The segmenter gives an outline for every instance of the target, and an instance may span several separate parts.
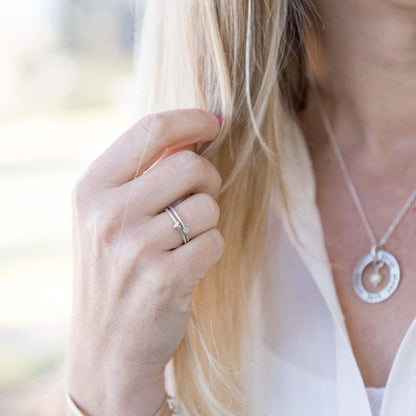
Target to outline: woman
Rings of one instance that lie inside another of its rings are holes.
[[[296,0],[186,1],[157,0],[148,3],[138,49],[138,94],[141,119],[93,162],[78,182],[73,192],[75,268],[72,325],[67,354],[68,409],[75,414],[102,415],[171,415],[164,389],[174,397],[174,408],[182,415],[292,415],[387,416],[416,414],[416,334],[414,293],[416,289],[415,220],[415,144],[416,50],[416,0]],[[221,114],[224,120],[220,127],[213,115]]]

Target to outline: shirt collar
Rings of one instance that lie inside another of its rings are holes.
[[[304,136],[297,132],[284,138],[281,149],[283,157],[281,161],[283,178],[288,194],[288,205],[291,216],[293,227],[300,241],[297,240],[286,216],[281,217],[284,228],[290,239],[310,273],[325,301],[333,317],[336,330],[337,390],[339,406],[338,416],[348,416],[352,415],[371,416],[371,409],[362,377],[356,360],[354,356],[344,317],[334,283],[332,271],[325,243],[323,229],[319,212],[316,201],[316,188],[315,177],[311,159]],[[416,415],[416,317],[402,341],[393,363],[386,386],[380,416],[407,415]]]
[[[345,319],[337,296],[325,243],[320,216],[316,202],[316,189],[315,178],[311,159],[303,136],[299,134],[294,134],[289,138],[284,138],[282,146],[282,168],[283,178],[288,194],[288,205],[293,227],[300,241],[296,239],[287,217],[283,214],[282,221],[285,229],[291,240],[311,274],[334,318],[342,333],[348,337]]]

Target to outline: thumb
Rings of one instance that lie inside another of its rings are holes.
[[[187,149],[191,150],[195,152],[196,152],[197,144],[198,143],[187,144],[189,145],[187,145],[173,148],[174,147],[168,147],[162,155],[160,159],[161,160],[165,159],[169,156],[179,151]]]
[[[179,151],[187,149],[191,150],[195,152],[197,147],[197,143],[193,143],[184,146],[174,147],[167,147],[163,153],[147,170],[149,170],[160,162],[165,159],[169,156]]]

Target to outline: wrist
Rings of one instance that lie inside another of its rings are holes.
[[[127,388],[119,391],[111,397],[110,406],[111,408],[110,415],[119,414],[125,416],[135,416],[139,415],[148,416],[154,416],[162,406],[162,403],[166,401],[166,395],[164,379],[163,377],[157,382],[151,382],[147,385],[142,387],[131,385]]]
[[[66,409],[65,416],[92,416],[91,413],[87,413],[74,399],[70,393],[66,389],[65,393]],[[165,391],[163,399],[156,411],[152,411],[151,416],[172,416],[177,414],[170,408],[173,404],[171,401],[172,398]],[[109,410],[108,412],[109,414],[122,412],[123,415],[132,413],[133,414],[139,413],[141,415],[146,413],[144,410],[143,402],[141,402],[139,406],[135,406],[132,411],[130,406],[127,408],[123,406],[121,407],[114,407],[114,410]]]
[[[171,414],[164,385],[159,388],[154,387],[150,390],[145,391],[137,391],[137,393],[126,398],[116,393],[109,395],[107,399],[94,402],[86,394],[77,395],[68,390],[66,391],[67,411],[67,416],[81,416],[110,415],[119,414],[125,416],[136,415],[139,414],[145,416],[170,416]]]
[[[136,371],[134,376],[128,374],[128,369],[116,370],[103,374],[96,370],[100,367],[95,367],[95,370],[89,369],[84,366],[82,370],[73,368],[68,372],[67,387],[67,391],[82,412],[89,416],[121,415],[126,416],[135,415],[152,416],[157,412],[165,398],[165,389],[164,374],[152,375],[143,374],[139,379]]]

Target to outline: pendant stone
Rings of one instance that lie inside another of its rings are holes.
[[[370,282],[374,288],[378,287],[382,281],[383,279],[383,278],[379,272],[376,271],[372,273],[369,278]]]
[[[364,301],[368,303],[378,303],[383,301],[390,297],[397,288],[400,281],[400,268],[397,260],[392,254],[384,250],[377,250],[377,252],[369,253],[365,255],[360,259],[355,268],[353,274],[353,286],[356,294]],[[363,287],[362,276],[365,268],[376,261],[375,271],[370,275],[370,282],[374,288],[379,286],[383,279],[382,275],[380,274],[379,269],[385,265],[387,265],[389,269],[389,280],[384,288],[376,292],[369,292]]]

